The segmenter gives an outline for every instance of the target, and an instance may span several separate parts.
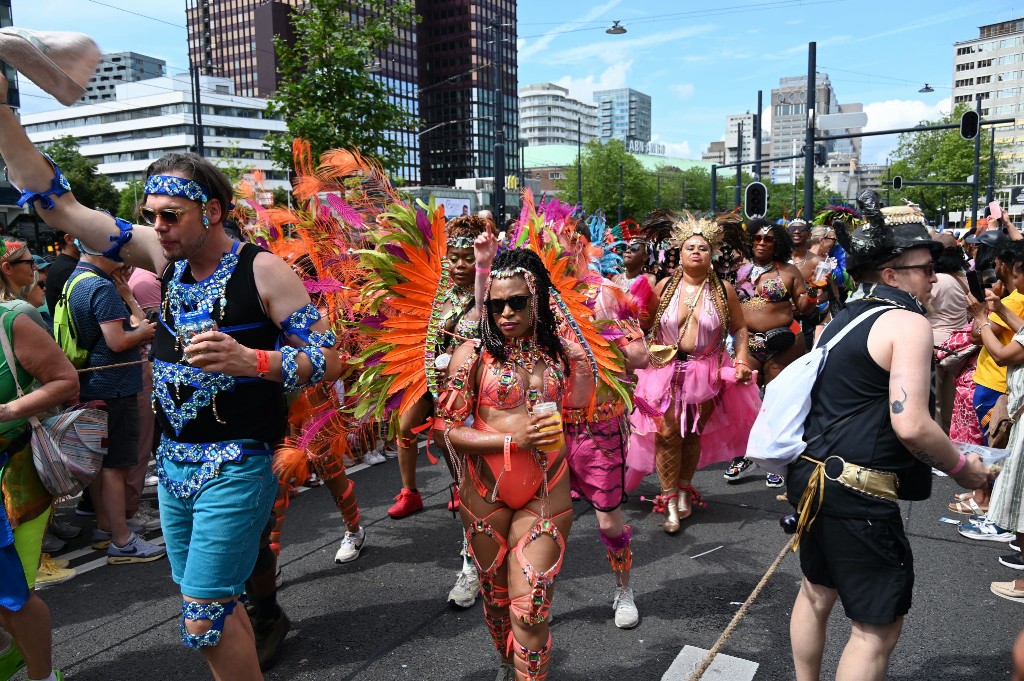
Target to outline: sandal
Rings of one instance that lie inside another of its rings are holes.
[[[970,499],[974,499],[975,491],[968,491],[970,492],[959,493],[953,495],[955,501],[961,502],[965,502]]]
[[[953,502],[948,505],[948,509],[955,513],[966,515],[982,515],[988,513],[988,507],[983,508],[976,503],[972,497],[962,501]]]

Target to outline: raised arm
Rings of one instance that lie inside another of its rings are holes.
[[[882,313],[869,335],[868,346],[870,354],[880,366],[889,368],[890,374],[888,399],[891,424],[896,435],[913,456],[928,465],[950,474],[963,487],[974,490],[987,482],[987,474],[979,459],[972,456],[967,460],[957,451],[941,428],[932,418],[928,405],[931,388],[931,359],[933,336],[930,324],[924,316],[907,311],[899,310]]]
[[[52,227],[71,234],[83,241],[91,249],[103,254],[122,238],[127,224],[119,225],[109,214],[84,206],[75,199],[72,186],[60,182],[55,168],[31,142],[10,107],[0,105],[0,152],[8,168],[8,177],[15,186],[24,191],[37,194],[36,198],[26,201],[36,206],[40,216]],[[155,233],[151,228],[132,229],[130,239],[120,251],[120,255],[127,263],[160,273],[165,262]],[[0,74],[0,100],[6,101],[8,86],[6,78]]]
[[[485,315],[484,304],[486,285],[490,276],[491,266],[498,249],[498,242],[492,230],[491,221],[487,221],[487,230],[476,237],[474,244],[475,270],[475,285],[474,289],[475,299],[475,306],[481,316]]]

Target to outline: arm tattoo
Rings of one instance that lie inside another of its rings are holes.
[[[944,465],[936,459],[930,455],[923,449],[919,449],[911,451],[912,456],[913,456],[920,461],[932,467],[943,471],[947,470],[952,466]]]
[[[893,414],[898,414],[902,413],[905,409],[905,403],[908,397],[907,393],[901,385],[901,390],[903,393],[903,400],[895,400],[891,402],[891,410]]]

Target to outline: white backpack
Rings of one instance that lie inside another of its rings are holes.
[[[748,440],[746,457],[768,472],[782,476],[786,475],[788,465],[802,454],[808,444],[804,440],[804,427],[811,405],[811,394],[830,351],[851,331],[862,322],[879,313],[897,308],[893,306],[878,306],[861,313],[824,346],[818,345],[809,352],[788,365],[766,388],[762,406],[753,426]]]

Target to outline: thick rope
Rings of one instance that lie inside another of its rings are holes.
[[[709,651],[700,665],[689,677],[689,681],[700,681],[703,675],[711,665],[714,659],[741,621],[768,581],[776,571],[787,554],[791,552],[796,537],[794,537],[782,549],[741,607],[736,613],[729,624]]]
[[[84,373],[115,368],[140,365],[147,363],[151,360],[140,360],[130,362],[106,365],[102,366],[85,368],[76,370],[79,374]]]

